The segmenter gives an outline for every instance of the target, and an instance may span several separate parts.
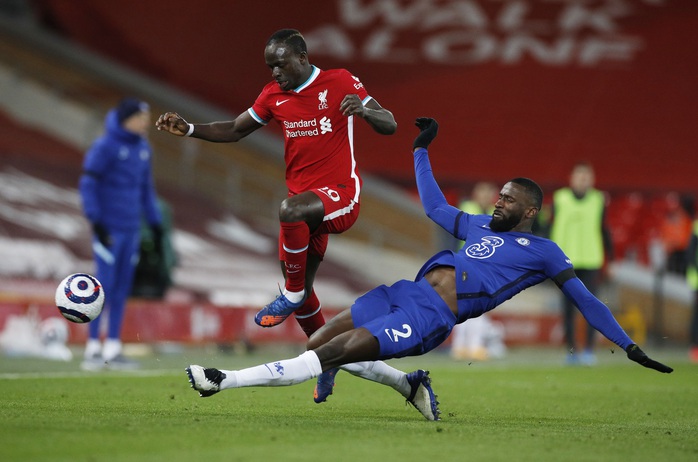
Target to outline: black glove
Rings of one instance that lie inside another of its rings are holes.
[[[152,239],[154,247],[157,252],[162,253],[163,247],[163,231],[161,225],[155,224],[156,225],[151,225]]]
[[[93,223],[92,227],[94,233],[99,241],[103,246],[108,247],[111,245],[111,237],[106,228],[102,224],[98,223]]]
[[[413,149],[422,148],[428,148],[429,144],[434,140],[437,135],[438,129],[438,124],[435,119],[421,117],[416,119],[415,124],[420,130],[419,135],[415,139],[413,145]]]
[[[653,369],[663,373],[669,373],[673,372],[673,368],[670,367],[658,362],[651,359],[635,344],[631,344],[626,350],[627,355],[629,359],[636,362],[645,367]]]

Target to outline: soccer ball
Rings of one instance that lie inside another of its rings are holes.
[[[94,277],[88,274],[82,273],[68,275],[58,286],[55,295],[55,303],[60,312],[67,320],[77,323],[86,323],[92,321],[101,313],[104,303],[105,295],[101,283]]]

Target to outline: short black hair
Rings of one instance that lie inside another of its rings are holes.
[[[591,163],[587,161],[581,160],[583,161],[579,161],[574,164],[572,170],[576,170],[578,168],[584,168],[593,171],[593,167]]]
[[[534,181],[528,178],[519,177],[511,180],[508,182],[514,183],[524,188],[531,201],[533,206],[540,210],[542,206],[543,200],[543,192],[541,187]]]
[[[272,35],[267,42],[266,47],[273,43],[283,43],[290,47],[293,52],[298,55],[302,53],[307,53],[307,46],[304,38],[298,30],[294,29],[281,29],[272,34]]]

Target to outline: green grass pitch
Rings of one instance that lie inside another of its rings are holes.
[[[651,357],[675,367],[673,375],[661,374],[628,361],[622,353],[599,350],[599,364],[594,367],[564,367],[560,350],[512,350],[505,359],[479,363],[452,362],[443,352],[389,362],[402,370],[429,369],[444,413],[442,422],[428,422],[393,390],[340,372],[334,393],[327,402],[317,406],[312,400],[313,381],[290,387],[229,390],[205,399],[189,388],[183,368],[191,363],[224,368],[239,368],[297,355],[297,346],[286,350],[262,351],[247,355],[223,354],[213,350],[186,350],[177,355],[154,355],[144,358],[141,372],[80,373],[78,360],[63,363],[23,358],[0,358],[0,460],[4,462],[25,461],[245,461],[537,461],[698,461],[698,365],[690,365],[683,351],[646,348]]]

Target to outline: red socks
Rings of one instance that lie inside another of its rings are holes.
[[[282,254],[280,256],[285,265],[286,275],[285,287],[288,291],[295,292],[301,292],[305,287],[305,279],[307,258],[307,254],[310,238],[310,232],[306,222],[292,222],[294,223],[281,222],[281,229]]]
[[[310,232],[306,222],[296,222],[292,223],[281,222],[281,237],[282,247],[281,258],[285,266],[286,276],[285,287],[288,292],[299,292],[304,290],[308,248],[310,239]],[[295,318],[304,332],[309,337],[326,323],[320,308],[320,303],[313,289],[304,305],[295,311]]]
[[[318,298],[313,290],[308,298],[302,307],[295,311],[295,317],[298,323],[306,335],[309,337],[316,331],[326,323],[322,312],[320,309],[321,306]]]

